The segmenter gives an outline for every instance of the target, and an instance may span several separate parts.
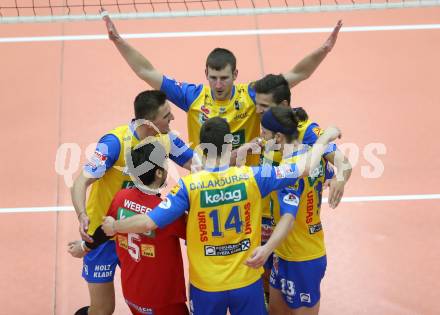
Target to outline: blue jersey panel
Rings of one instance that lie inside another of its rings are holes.
[[[179,180],[179,184],[180,188],[176,193],[170,192],[167,196],[160,204],[147,214],[155,223],[160,229],[171,223],[184,214],[189,208],[189,199],[187,190],[182,180]]]
[[[188,160],[192,159],[193,155],[193,150],[188,147],[183,140],[182,140],[172,133],[169,133],[170,138],[171,142],[170,154],[169,158],[173,161],[180,166],[183,166]]]
[[[84,170],[95,178],[99,178],[103,176],[107,169],[111,168],[118,159],[120,153],[121,147],[120,141],[115,135],[111,134],[106,134],[100,139],[94,152],[88,163],[84,166]]]
[[[296,164],[284,164],[284,165],[273,167],[269,165],[264,165],[260,167],[251,167],[254,174],[254,177],[258,186],[262,197],[266,196],[271,192],[285,187],[290,185],[294,185],[298,177],[298,172]]]
[[[160,89],[166,93],[168,99],[184,111],[188,111],[191,105],[201,92],[203,88],[203,84],[196,85],[182,82],[178,82],[166,76],[163,76],[162,84]]]

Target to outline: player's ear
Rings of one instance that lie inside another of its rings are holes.
[[[163,178],[165,175],[165,173],[163,169],[158,168],[155,172],[155,177],[158,179],[163,179]]]
[[[205,74],[207,80],[208,78],[208,69],[206,66],[205,70]]]
[[[281,106],[286,107],[290,107],[289,102],[287,100],[283,100],[280,104]]]
[[[238,69],[235,69],[233,73],[233,80],[235,80],[238,76]]]
[[[276,132],[275,135],[274,140],[275,138],[276,143],[280,144],[285,142],[284,135],[280,134],[282,133]]]

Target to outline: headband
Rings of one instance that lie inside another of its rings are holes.
[[[277,132],[281,133],[285,135],[293,135],[298,130],[295,128],[289,127],[287,128],[281,125],[278,121],[274,116],[271,110],[269,108],[264,114],[261,123],[264,128],[273,132]]]

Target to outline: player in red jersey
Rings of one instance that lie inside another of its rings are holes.
[[[116,237],[116,250],[121,266],[121,279],[124,298],[133,314],[138,315],[188,315],[182,258],[179,238],[186,239],[186,223],[185,216],[165,228],[148,233],[119,233]],[[144,214],[156,206],[162,201],[160,197],[152,192],[159,189],[165,182],[167,174],[164,164],[166,160],[166,152],[160,144],[156,142],[147,144],[132,150],[132,169],[128,169],[132,175],[147,164],[148,171],[137,177],[136,187],[121,190],[115,195],[107,214],[119,220],[139,213]],[[94,243],[76,241],[69,244],[69,252],[76,257],[81,257],[88,251],[92,250],[107,239],[101,228],[98,228],[93,236]],[[93,270],[88,272],[106,272]]]

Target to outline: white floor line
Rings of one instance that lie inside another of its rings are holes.
[[[344,197],[341,202],[344,203],[377,202],[375,201],[406,201],[429,200],[440,200],[440,194],[421,194],[417,195],[399,195],[377,196],[364,196],[348,197]],[[73,211],[73,206],[52,206],[50,207],[32,207],[10,208],[0,208],[0,214],[5,213],[22,213],[45,212],[60,212]],[[323,198],[323,203],[328,203],[327,198]]]
[[[154,38],[177,38],[198,37],[233,36],[268,35],[293,34],[324,33],[330,33],[333,28],[329,27],[326,28],[298,28],[276,29],[259,29],[210,31],[178,32],[149,33],[129,34],[121,34],[122,38],[131,39]],[[77,35],[55,36],[16,37],[6,37],[0,38],[0,43],[16,43],[39,42],[64,41],[78,41],[101,40],[109,40],[107,35],[97,34],[99,35]],[[440,29],[440,24],[416,24],[412,25],[396,25],[374,26],[344,26],[340,32],[361,32],[384,31],[396,31],[419,30],[435,30]]]

